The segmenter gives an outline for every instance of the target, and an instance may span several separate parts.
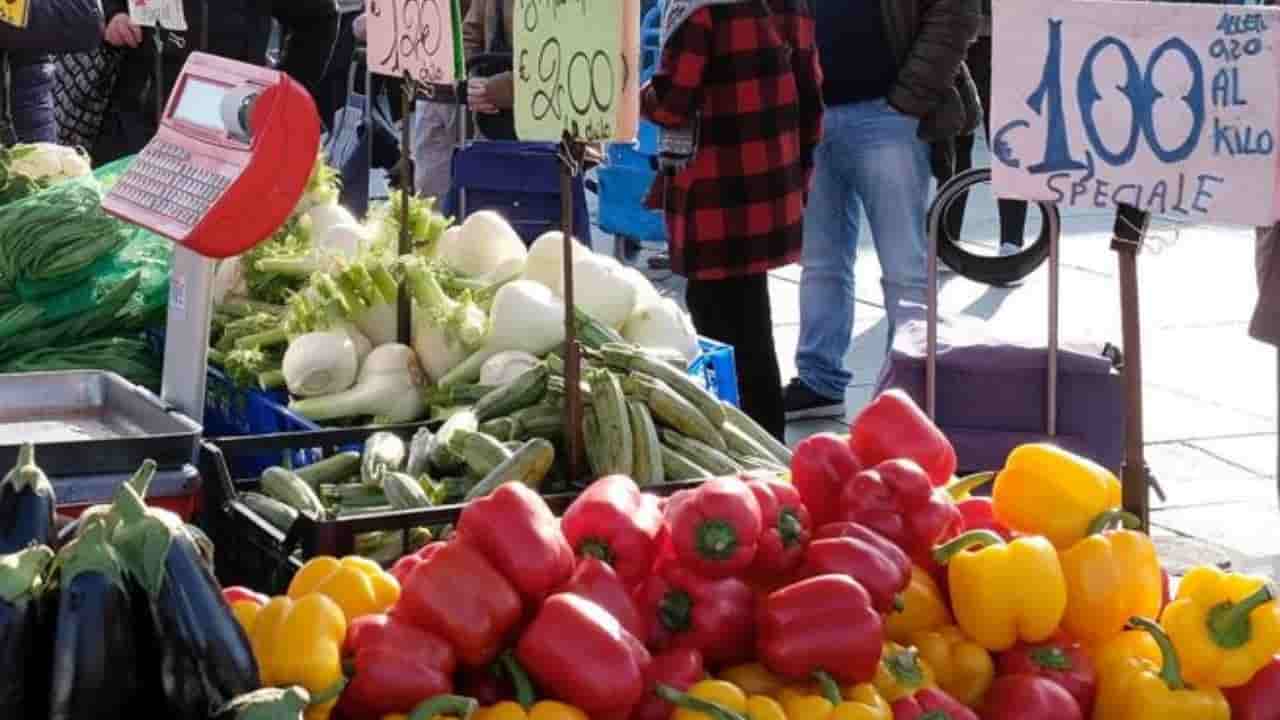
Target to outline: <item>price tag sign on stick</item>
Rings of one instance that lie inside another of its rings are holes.
[[[368,62],[371,72],[401,79],[407,73],[422,86],[442,85],[451,87],[462,77],[460,9],[457,0],[368,0],[367,26]]]
[[[16,27],[25,29],[28,25],[29,21],[29,0],[0,0],[0,22]]]
[[[639,101],[639,0],[517,0],[514,19],[515,121],[518,138],[528,141],[560,141],[566,130],[576,141],[633,141],[638,125]]]
[[[175,32],[183,32],[189,29],[186,19],[182,0],[128,0],[128,8],[131,22],[136,25],[143,27],[158,27]]]
[[[996,0],[993,6],[993,62],[991,144],[994,187],[998,196],[1056,203],[1061,206],[1112,209],[1123,203],[1144,211],[1199,222],[1212,221],[1266,226],[1280,217],[1276,138],[1280,121],[1280,84],[1277,80],[1280,9],[1259,6],[1113,2],[1090,0]]]

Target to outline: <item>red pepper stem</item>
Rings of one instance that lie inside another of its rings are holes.
[[[1141,529],[1141,520],[1137,515],[1120,509],[1114,509],[1101,513],[1091,521],[1086,531],[1086,536],[1102,533],[1116,523],[1125,529],[1136,530]]]
[[[709,716],[713,720],[748,720],[745,716],[719,704],[684,693],[668,685],[658,683],[655,687],[655,692],[660,698],[680,707]]]
[[[1162,658],[1162,665],[1159,675],[1169,689],[1175,691],[1184,689],[1186,685],[1181,673],[1180,662],[1171,640],[1165,631],[1155,622],[1149,619],[1140,617],[1131,617],[1128,623],[1130,627],[1147,632],[1155,641],[1160,650]]]
[[[1249,615],[1260,606],[1275,599],[1271,584],[1264,584],[1261,588],[1237,603],[1226,602],[1212,608],[1208,613],[1207,622],[1210,635],[1216,645],[1224,649],[1236,649],[1248,643],[1252,636],[1252,630]]]
[[[424,701],[415,708],[406,720],[429,720],[437,716],[451,716],[463,720],[468,720],[478,708],[479,704],[475,699],[463,696],[446,694],[437,696]]]
[[[516,700],[524,709],[528,710],[534,705],[536,698],[532,683],[526,672],[511,652],[507,651],[502,654],[499,661],[502,668],[510,677],[515,690]]]
[[[945,711],[941,710],[934,710],[919,716],[918,720],[952,720],[951,715]]]
[[[613,565],[614,555],[608,542],[595,538],[588,538],[581,543],[578,550],[581,555],[597,558],[606,564]]]
[[[991,482],[996,476],[996,472],[981,472],[960,478],[946,486],[947,493],[953,500],[958,501],[966,499],[975,490]]]
[[[840,705],[843,701],[840,687],[827,671],[819,670],[812,673],[819,686],[822,696],[827,700],[834,705]]]
[[[695,539],[696,549],[699,555],[710,560],[726,560],[732,557],[737,550],[739,544],[738,533],[731,524],[722,520],[709,520],[698,525],[695,532]]]
[[[781,510],[778,515],[777,528],[784,548],[791,548],[800,542],[804,529],[794,509],[789,507]]]
[[[1030,658],[1037,666],[1050,670],[1067,671],[1072,669],[1071,660],[1061,648],[1050,645],[1032,648],[1029,654]]]
[[[1003,538],[990,530],[977,529],[969,531],[950,541],[934,548],[933,553],[935,561],[944,566],[957,554],[973,547],[983,548],[994,545],[1004,544]]]
[[[312,695],[308,705],[313,706],[320,706],[337,700],[349,682],[349,678],[345,676],[340,678],[328,687]]]

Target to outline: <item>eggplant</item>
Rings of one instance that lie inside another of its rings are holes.
[[[41,662],[46,644],[40,636],[39,596],[49,564],[55,554],[48,546],[34,546],[19,552],[0,556],[0,718],[30,718],[45,717],[44,702],[47,698],[47,666]]]
[[[80,536],[59,552],[49,590],[44,596],[46,617],[52,624],[50,680],[48,717],[52,720],[95,720],[101,718],[121,718],[133,713],[142,697],[142,685],[139,671],[140,659],[130,596],[120,559],[108,541],[106,525],[102,518],[93,518],[84,528]]]
[[[236,698],[215,713],[210,720],[302,720],[307,706],[310,702],[310,694],[303,688],[294,686],[286,688],[264,688]]]
[[[174,720],[205,720],[236,698],[261,688],[258,667],[244,630],[237,622],[194,541],[179,518],[171,513],[147,508],[132,486],[123,485],[113,504],[112,544],[118,549],[131,582],[135,583],[148,607],[151,633],[157,645],[161,693],[168,708],[165,717]]]
[[[54,516],[56,503],[53,487],[45,474],[34,462],[35,449],[33,444],[27,443],[20,447],[17,463],[0,482],[0,554],[14,553],[33,545],[52,546],[56,539]]]

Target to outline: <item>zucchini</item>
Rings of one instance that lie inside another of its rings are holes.
[[[540,363],[522,373],[509,383],[490,392],[476,402],[473,409],[478,421],[482,422],[493,418],[506,416],[515,411],[538,403],[546,393],[550,371],[546,363]]]
[[[365,557],[384,566],[392,564],[403,555],[414,552],[432,540],[430,529],[420,527],[410,528],[408,547],[405,546],[403,530],[376,531],[355,535],[355,554]]]
[[[452,435],[458,429],[474,431],[478,430],[478,423],[474,414],[468,410],[456,413],[448,419],[432,439],[428,453],[429,464],[432,469],[442,474],[448,474],[461,468],[463,464],[463,460],[449,449],[449,442]]]
[[[774,465],[779,465],[779,462],[768,449],[758,443],[754,439],[731,422],[727,421],[720,426],[721,433],[725,440],[728,454],[732,456],[738,456],[758,458],[768,460]]]
[[[468,502],[486,496],[501,485],[510,482],[519,482],[537,491],[556,458],[554,448],[548,441],[539,438],[527,441],[523,446],[487,475],[465,495],[464,501]]]
[[[294,474],[313,488],[317,488],[322,484],[335,484],[344,482],[360,471],[361,454],[352,450],[338,453],[314,463],[294,470]]]
[[[400,470],[406,458],[407,449],[402,439],[393,433],[382,431],[371,434],[364,444],[360,468],[361,483],[375,488],[381,485],[382,473]]]
[[[463,429],[457,429],[450,435],[449,450],[463,460],[464,465],[480,477],[484,477],[503,462],[509,458],[511,454],[500,441],[482,432]]]
[[[590,316],[579,308],[575,306],[574,311],[575,332],[577,340],[586,348],[599,349],[607,344],[616,343],[626,343],[625,338],[621,334]]]
[[[368,504],[370,500],[375,500],[379,503],[386,502],[383,490],[357,483],[348,483],[335,485],[320,485],[319,494],[322,500],[333,500],[340,503],[352,502]]]
[[[733,475],[741,472],[743,468],[725,453],[695,439],[684,436],[669,429],[664,429],[661,435],[663,443],[668,445],[698,465],[718,476],[724,476]]]
[[[518,426],[517,422],[511,417],[497,417],[479,424],[479,431],[496,439],[505,442],[513,439],[516,430]]]
[[[664,477],[660,443],[656,428],[647,407],[639,400],[628,400],[627,407],[632,435],[634,459],[632,465],[632,476],[636,483],[642,488],[661,483]]]
[[[292,507],[299,512],[310,514],[317,518],[323,517],[325,513],[324,505],[311,487],[296,476],[292,471],[277,466],[268,468],[261,475],[261,485],[264,493]]]
[[[405,465],[404,472],[412,477],[418,477],[428,472],[428,451],[434,434],[425,426],[417,430],[409,442],[408,455]]]
[[[287,534],[298,516],[298,511],[294,508],[269,496],[255,492],[246,492],[239,495],[239,500],[247,507],[260,516],[279,531]]]
[[[727,449],[724,439],[707,418],[690,402],[660,380],[640,373],[632,372],[622,384],[627,394],[643,401],[649,408],[655,420],[678,431],[684,435],[698,440],[722,452]]]
[[[385,472],[382,478],[382,488],[390,505],[397,510],[419,509],[432,507],[432,502],[420,483],[414,478],[399,472]]]
[[[592,479],[598,479],[607,475],[606,470],[608,459],[603,450],[606,441],[602,438],[596,413],[593,407],[583,407],[583,443],[588,466],[592,473]]]
[[[337,519],[374,515],[388,513],[395,510],[390,504],[382,504],[382,505],[363,507],[343,507],[338,509],[335,515]]]
[[[757,455],[747,455],[736,453],[731,450],[728,454],[730,458],[741,466],[745,472],[760,471],[764,471],[775,474],[786,472],[787,468],[779,464],[770,457],[764,457]]]
[[[565,424],[565,414],[561,408],[540,404],[518,411],[510,417],[515,426],[513,430],[513,439],[524,440],[536,437],[552,440],[563,436]]]
[[[463,384],[446,387],[429,387],[424,393],[424,400],[429,407],[448,407],[472,405],[494,390],[496,386],[476,384]]]
[[[721,402],[728,422],[748,436],[762,447],[768,450],[771,456],[784,466],[790,466],[792,455],[790,449],[736,406],[727,402]]]
[[[692,461],[664,443],[660,448],[664,476],[667,482],[680,482],[704,479],[713,477],[712,473]]]
[[[719,427],[726,420],[726,414],[719,400],[711,393],[694,381],[686,371],[681,370],[637,347],[633,346],[611,344],[604,347],[602,351],[609,366],[624,371],[636,371],[660,380],[695,406],[714,427]]]
[[[618,378],[606,369],[589,371],[588,378],[601,445],[597,450],[606,466],[600,471],[604,475],[631,475],[634,458],[633,440],[626,398]]]

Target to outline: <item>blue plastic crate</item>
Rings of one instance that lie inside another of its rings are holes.
[[[205,436],[210,438],[265,435],[286,432],[302,432],[320,430],[320,426],[288,410],[286,394],[278,391],[270,392],[239,388],[218,369],[210,367],[208,371],[204,422]],[[229,469],[235,478],[256,477],[266,468],[284,463],[296,467],[309,464],[320,458],[315,450],[297,450],[288,456],[272,453],[234,458]]]
[[[620,164],[598,167],[599,199],[598,222],[601,232],[628,237],[647,245],[665,246],[667,242],[665,222],[661,212],[644,207],[644,199],[653,180],[654,172]]]
[[[739,406],[740,400],[737,380],[734,347],[700,336],[699,341],[702,351],[698,358],[691,364],[689,372],[692,377],[699,381],[710,391],[723,401]]]

